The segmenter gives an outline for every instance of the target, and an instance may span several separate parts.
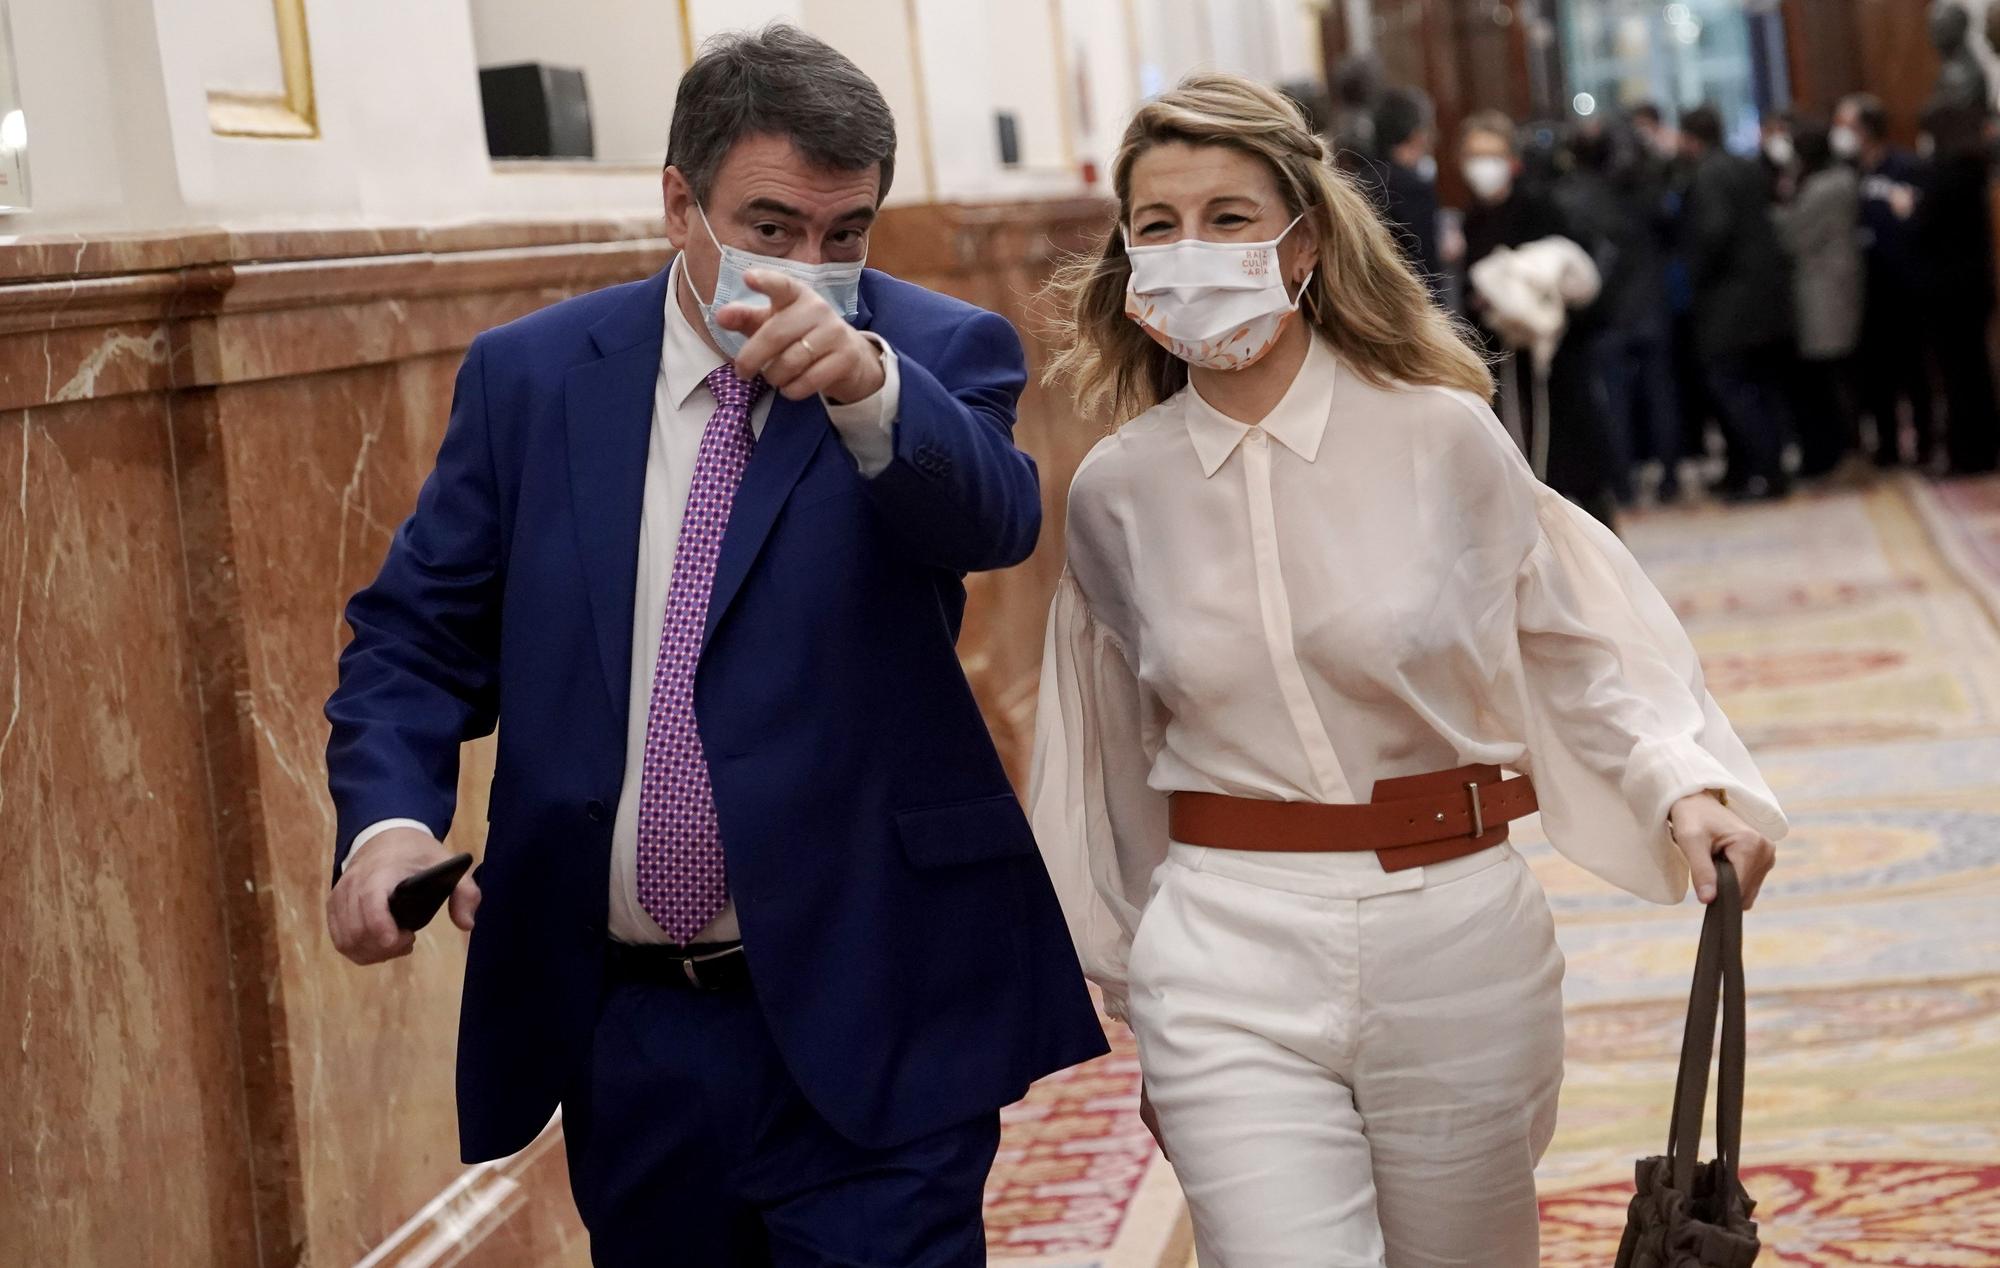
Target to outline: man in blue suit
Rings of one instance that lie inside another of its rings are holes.
[[[955,655],[967,572],[1018,564],[1034,547],[1041,513],[1035,466],[1010,440],[1025,369],[1017,334],[999,317],[860,267],[894,158],[894,123],[877,89],[851,62],[807,34],[776,27],[711,45],[680,82],[663,185],[674,263],[662,276],[572,299],[477,338],[464,361],[438,462],[374,583],[352,600],[328,757],[339,828],[328,923],[338,949],[363,964],[410,951],[386,904],[395,883],[446,857],[461,741],[500,730],[485,860],[451,898],[452,919],[471,930],[457,1069],[462,1153],[471,1162],[521,1149],[561,1104],[574,1193],[599,1264],[982,1264],[981,1191],[998,1142],[998,1112],[1038,1077],[1106,1051],[1054,894]]]

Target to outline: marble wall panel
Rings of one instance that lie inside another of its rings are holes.
[[[235,385],[215,392],[216,409],[186,448],[208,454],[197,496],[226,508],[225,535],[197,545],[228,558],[233,581],[228,593],[195,613],[207,640],[236,648],[227,691],[240,732],[214,744],[238,743],[245,755],[222,777],[224,795],[257,818],[247,835],[248,865],[267,897],[263,913],[280,1069],[267,1088],[269,1120],[293,1125],[292,1162],[304,1200],[296,1233],[316,1263],[357,1261],[459,1176],[451,1080],[464,936],[443,919],[424,932],[415,955],[390,965],[356,969],[333,952],[323,924],[334,824],[325,792],[323,702],[335,683],[336,658],[348,635],[340,614],[346,597],[371,578],[434,455],[448,412],[455,354]],[[482,837],[487,751],[481,745],[465,765],[465,792],[452,844],[477,852]]]
[[[12,1265],[235,1264],[256,1262],[247,1120],[237,1043],[223,876],[211,826],[165,399],[153,394],[0,414],[0,896],[0,1013],[9,1027],[0,1054],[0,1263]]]

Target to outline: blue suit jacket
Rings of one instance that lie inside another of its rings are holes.
[[[967,572],[1013,565],[1031,553],[1041,522],[1036,468],[1010,439],[1025,368],[1018,336],[1001,317],[869,271],[858,321],[898,350],[902,384],[893,463],[863,481],[819,403],[776,400],[738,493],[719,557],[694,695],[736,905],[760,1005],[802,1091],[837,1131],[866,1146],[899,1144],[1018,1099],[1033,1079],[1106,1051],[1054,894],[955,654]],[[438,462],[374,583],[353,598],[327,757],[338,818],[336,869],[359,829],[387,817],[418,818],[442,837],[453,816],[460,743],[500,727],[479,913],[467,960],[458,1061],[461,1147],[468,1162],[520,1149],[543,1127],[588,1049],[601,991],[612,814],[623,780],[638,527],[668,282],[665,274],[575,298],[478,337],[465,357]]]

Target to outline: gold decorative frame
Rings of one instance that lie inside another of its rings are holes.
[[[938,180],[930,127],[928,92],[922,49],[918,7],[918,0],[905,0],[904,4],[911,66],[916,104],[917,145],[927,201],[936,202],[938,194]]]
[[[276,139],[317,139],[319,135],[304,0],[272,0],[284,85],[282,93],[210,89],[207,96],[211,129],[216,135]]]
[[[683,70],[690,68],[695,57],[696,51],[690,0],[678,0],[678,17],[681,46],[681,61]]]
[[[1048,18],[1051,31],[1053,67],[1056,83],[1056,93],[1063,166],[1073,174],[1078,171],[1075,99],[1076,84],[1069,55],[1069,34],[1062,0],[1048,0]]]

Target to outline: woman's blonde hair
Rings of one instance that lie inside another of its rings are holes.
[[[1316,234],[1320,259],[1301,304],[1305,316],[1351,368],[1378,386],[1399,382],[1459,388],[1490,399],[1494,384],[1488,364],[1471,346],[1465,326],[1436,305],[1358,186],[1331,164],[1324,144],[1288,98],[1239,76],[1210,72],[1191,75],[1170,91],[1142,106],[1126,130],[1112,168],[1120,218],[1097,253],[1077,257],[1059,269],[1046,292],[1058,308],[1054,321],[1058,352],[1043,377],[1069,386],[1086,414],[1108,407],[1122,423],[1167,398],[1187,383],[1187,365],[1149,337],[1124,311],[1130,268],[1120,227],[1130,219],[1131,174],[1137,159],[1155,146],[1174,142],[1225,146],[1263,159],[1273,171],[1290,213],[1303,215]]]

